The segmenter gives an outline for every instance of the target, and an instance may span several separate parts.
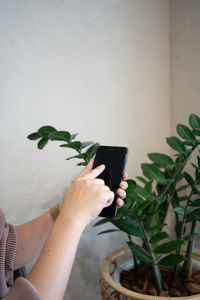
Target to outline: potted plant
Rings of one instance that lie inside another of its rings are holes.
[[[177,125],[177,132],[180,137],[171,137],[167,138],[167,143],[175,152],[173,157],[160,153],[149,153],[148,156],[151,162],[141,164],[142,171],[144,176],[136,176],[137,182],[133,179],[128,180],[128,188],[127,192],[126,205],[119,210],[118,218],[111,220],[104,219],[96,223],[96,226],[110,222],[115,225],[118,229],[126,233],[128,238],[128,245],[133,257],[133,270],[121,272],[121,285],[133,291],[128,293],[123,287],[121,290],[115,287],[115,291],[120,295],[124,294],[132,299],[158,299],[154,297],[159,296],[169,299],[168,297],[186,297],[196,299],[200,299],[200,273],[193,270],[192,258],[195,242],[200,239],[200,235],[198,232],[200,217],[200,157],[198,154],[200,151],[200,120],[199,116],[192,114],[189,118],[189,123],[190,127],[180,124]],[[122,249],[118,253],[114,252],[113,255],[107,257],[101,267],[101,274],[104,278],[106,268],[114,261],[123,254],[128,252],[127,249]],[[165,229],[169,224],[166,223],[166,217],[170,207],[172,207],[172,212],[171,216],[174,220],[174,231],[169,234]],[[192,176],[184,169],[192,157],[193,159],[192,165],[193,169]],[[112,285],[109,275],[107,284],[102,282],[102,293],[106,296],[108,285]],[[135,242],[135,237],[141,242]],[[186,247],[185,253],[182,251]],[[155,296],[150,297],[146,294]]]
[[[127,234],[129,251],[125,249],[113,253],[104,260],[101,266],[101,283],[103,299],[124,299],[123,294],[129,299],[169,299],[168,297],[185,297],[193,299],[200,299],[200,272],[193,270],[192,257],[194,253],[195,242],[200,239],[198,228],[200,217],[200,157],[198,153],[200,149],[200,117],[192,113],[189,118],[189,127],[182,124],[177,124],[177,132],[179,137],[174,136],[167,138],[167,143],[175,152],[173,157],[160,153],[149,153],[148,157],[151,162],[141,164],[143,176],[136,176],[137,181],[129,179],[125,206],[118,210],[117,218],[111,219],[103,219],[96,223],[97,226],[110,222],[119,230]],[[83,160],[77,165],[85,165],[95,154],[98,144],[90,142],[82,142],[75,140],[77,134],[71,134],[66,131],[57,131],[54,127],[44,126],[27,137],[31,140],[39,139],[38,148],[42,150],[49,140],[66,142],[60,146],[74,149],[78,154],[66,159],[78,158]],[[132,269],[121,273],[121,285],[114,282],[109,273],[109,268],[112,263],[116,266],[117,259],[123,254],[132,253]],[[171,207],[175,224],[174,231],[169,233],[165,230],[167,226],[166,217]],[[193,159],[191,164],[194,172],[191,174],[184,170],[192,157]],[[101,233],[106,233],[116,230],[112,228]]]

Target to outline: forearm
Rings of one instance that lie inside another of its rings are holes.
[[[38,290],[44,299],[49,300],[53,299],[59,300],[63,299],[64,294],[66,287],[70,274],[78,244],[84,227],[79,224],[76,224],[73,219],[66,220],[62,215],[57,218],[54,226],[40,255],[34,267],[27,277],[27,279],[31,281]]]
[[[52,229],[54,223],[49,211],[39,217],[27,223],[17,226],[17,250],[15,264],[15,269],[27,264],[40,254],[41,251],[47,239],[49,234]]]

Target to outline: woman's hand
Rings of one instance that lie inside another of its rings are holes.
[[[76,178],[66,193],[63,201],[61,205],[61,210],[47,239],[36,263],[27,277],[27,278],[37,289],[41,295],[42,299],[54,300],[55,299],[59,300],[63,299],[64,294],[71,270],[75,255],[82,232],[85,226],[95,218],[96,218],[103,208],[111,204],[114,198],[114,193],[105,185],[103,180],[96,178],[104,170],[105,166],[102,165],[92,170],[93,161],[91,161]],[[122,181],[118,190],[118,194],[120,198],[117,205],[121,206],[124,198],[127,185],[124,181]],[[51,225],[53,222],[49,213],[44,214],[45,218],[41,217],[41,227],[48,221],[42,221],[44,218],[51,219]],[[125,172],[123,179],[127,180],[127,175]],[[35,236],[37,236],[38,229],[35,232]],[[30,228],[30,229],[34,226],[34,222]],[[59,276],[55,276],[55,274],[59,274]],[[37,218],[35,223],[38,223]]]
[[[101,165],[94,169],[92,169],[93,161],[90,162],[81,172],[76,178],[66,193],[63,201],[62,206],[61,212],[59,217],[65,218],[67,220],[73,220],[79,225],[84,227],[89,224],[92,220],[96,218],[103,208],[110,205],[114,198],[114,194],[105,184],[103,180],[96,177],[102,173],[106,166]]]

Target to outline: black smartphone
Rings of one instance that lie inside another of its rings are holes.
[[[116,192],[119,187],[120,182],[123,180],[123,175],[125,170],[128,152],[128,148],[124,147],[108,146],[99,146],[97,150],[94,162],[93,168],[95,168],[100,165],[102,164],[106,165],[104,171],[97,177],[104,180],[105,184],[106,185],[114,192],[115,196],[113,203],[109,206],[104,208],[99,215],[99,216],[103,217],[112,218],[116,216],[118,207],[116,203],[117,198],[119,197]]]

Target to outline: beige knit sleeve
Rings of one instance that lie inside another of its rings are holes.
[[[16,228],[12,225],[8,224],[5,219],[5,215],[3,213],[0,208],[0,299],[7,300],[42,300],[41,296],[35,287],[26,279],[21,277],[16,279],[13,285],[13,276],[14,266],[16,255],[17,241],[17,237]]]
[[[16,231],[15,227],[7,223],[6,222],[5,217],[2,211],[0,209],[0,297],[2,297],[7,294],[10,286],[12,286],[13,282],[13,273],[14,265],[16,254],[16,248],[17,242]]]
[[[42,298],[39,292],[38,291],[31,282],[24,278],[20,277],[16,279],[12,287],[9,292],[3,299],[4,300],[42,300]]]

